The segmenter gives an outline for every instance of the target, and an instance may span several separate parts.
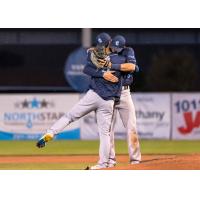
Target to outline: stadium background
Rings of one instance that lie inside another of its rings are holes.
[[[40,91],[44,90],[54,92],[56,86],[56,91],[75,92],[70,86],[64,77],[63,70],[66,59],[72,51],[83,45],[88,46],[94,43],[96,35],[100,32],[104,31],[109,33],[112,37],[117,34],[121,34],[125,36],[127,40],[127,45],[134,48],[137,58],[138,63],[141,67],[142,73],[137,74],[133,90],[136,92],[165,91],[199,91],[200,87],[197,81],[199,80],[199,74],[200,33],[199,29],[110,29],[93,29],[89,35],[87,29],[66,29],[0,29],[0,86],[1,92],[6,91],[23,91],[27,86],[26,92],[30,92],[31,90]],[[157,79],[152,81],[153,74],[158,73],[163,63],[166,67],[165,80]],[[176,78],[179,73],[187,74],[184,78],[185,85],[181,79],[179,83]],[[84,30],[86,30],[86,37],[83,36]],[[185,70],[189,68],[191,70]],[[174,84],[176,81],[176,87]],[[182,67],[187,67],[186,69]]]
[[[9,156],[24,155],[28,156],[39,155],[66,155],[97,154],[98,144],[98,133],[94,133],[95,127],[95,123],[94,116],[90,116],[84,120],[80,121],[80,125],[87,136],[85,141],[78,141],[82,137],[70,130],[76,131],[79,121],[58,139],[69,139],[62,141],[55,141],[46,150],[39,151],[34,148],[35,140],[41,135],[43,130],[28,131],[31,127],[21,128],[26,125],[31,125],[23,122],[25,118],[23,114],[22,121],[18,118],[15,110],[10,110],[10,105],[18,105],[17,109],[27,100],[33,108],[34,114],[35,103],[44,100],[48,101],[47,97],[50,97],[49,105],[53,105],[51,100],[55,99],[54,103],[59,105],[56,111],[61,114],[61,111],[69,109],[79,98],[82,94],[75,90],[66,78],[64,71],[68,59],[72,52],[82,47],[88,47],[94,44],[96,35],[101,32],[108,32],[112,37],[117,34],[121,34],[125,36],[127,40],[127,45],[134,48],[137,60],[141,70],[134,78],[134,82],[131,88],[131,92],[135,95],[136,109],[137,111],[137,98],[139,103],[143,101],[151,99],[152,103],[142,104],[138,105],[139,109],[138,116],[144,116],[144,112],[140,111],[145,107],[146,114],[152,115],[152,107],[157,111],[164,109],[166,116],[165,121],[161,124],[159,120],[145,121],[145,116],[140,123],[147,124],[151,123],[151,135],[148,130],[142,127],[138,134],[143,138],[149,140],[141,140],[142,149],[142,153],[147,154],[176,154],[199,153],[200,125],[200,116],[199,112],[200,106],[199,91],[200,87],[199,83],[200,75],[199,58],[200,48],[200,29],[107,29],[66,29],[0,29],[0,76],[1,126],[1,133],[3,128],[12,126],[10,130],[11,135],[1,135],[1,145],[0,154]],[[2,164],[0,164],[2,169],[50,169],[60,168],[67,169],[66,165],[62,160],[59,166],[54,163],[48,167],[37,162],[33,165],[31,161],[25,164],[11,164],[9,159]],[[127,154],[127,150],[125,142],[125,132],[118,122],[117,132],[117,139],[123,139],[116,142],[118,154]],[[74,163],[68,168],[75,169],[82,168],[82,164],[74,165]],[[19,132],[23,129],[23,133],[15,135],[16,127],[20,125]],[[189,123],[188,120],[192,123],[189,131],[186,130]],[[180,128],[184,133],[178,136],[177,135]],[[34,141],[22,141],[25,139],[30,139]],[[181,139],[181,141],[173,141],[172,139]],[[54,116],[51,120],[55,120],[58,116]],[[87,139],[95,139],[95,141],[87,141]],[[87,128],[85,122],[90,122]],[[158,128],[166,126],[164,130]],[[46,127],[40,124],[41,129]],[[46,125],[50,125],[51,119]],[[158,158],[150,158],[155,161]]]

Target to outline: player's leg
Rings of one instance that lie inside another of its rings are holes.
[[[127,131],[127,139],[129,155],[131,164],[135,164],[140,162],[141,160],[141,154],[139,140],[137,132],[136,123],[136,118],[135,109],[130,92],[128,89],[127,90],[123,90],[121,95],[119,109],[120,118],[121,118],[124,125]]]
[[[111,148],[109,157],[109,161],[108,166],[110,167],[114,167],[116,164],[116,160],[115,149],[114,134],[114,125],[116,122],[117,113],[118,109],[116,105],[113,112],[113,115],[111,125],[110,137],[111,141]]]
[[[41,137],[37,143],[37,146],[40,148],[45,146],[46,142],[47,142],[53,139],[54,136],[60,132],[67,126],[72,122],[77,120],[83,116],[96,109],[97,107],[97,103],[96,99],[98,96],[96,93],[91,90],[89,90],[83,98],[76,104],[72,108],[69,112],[68,112],[52,125],[50,129],[48,129],[45,135]]]
[[[100,100],[99,101],[99,106],[96,112],[98,129],[100,139],[99,152],[99,160],[97,165],[91,167],[91,169],[99,169],[108,167],[108,164],[110,152],[110,134],[112,115],[113,115],[114,101],[112,100],[106,101],[102,99]]]

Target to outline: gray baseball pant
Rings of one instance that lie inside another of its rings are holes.
[[[111,145],[110,144],[111,140],[110,139],[110,134],[111,124],[113,113],[114,104],[114,100],[107,100],[107,101],[103,99],[96,93],[92,90],[89,90],[83,98],[68,112],[63,116],[56,122],[53,125],[49,130],[46,131],[49,133],[57,134],[60,132],[67,126],[71,123],[79,119],[92,111],[96,111],[98,129],[99,133],[100,140],[99,153],[99,159],[98,164],[106,167],[108,163],[110,152]]]
[[[119,104],[115,106],[111,129],[111,149],[109,163],[111,164],[115,164],[116,162],[115,154],[114,135],[114,126],[116,119],[117,111],[119,112],[120,116],[121,119],[125,128],[126,128],[127,136],[128,149],[130,161],[136,161],[134,160],[140,161],[141,159],[141,154],[139,141],[137,132],[136,123],[136,117],[135,108],[132,99],[130,91],[130,89],[124,89],[126,90],[122,90],[120,98],[120,104]]]

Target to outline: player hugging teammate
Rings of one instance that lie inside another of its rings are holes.
[[[83,72],[92,77],[91,78],[90,89],[86,94],[73,108],[57,121],[37,143],[38,148],[45,147],[46,142],[52,140],[54,136],[60,132],[68,125],[72,122],[84,116],[90,112],[95,110],[96,114],[97,122],[100,140],[99,153],[99,159],[98,164],[89,168],[90,169],[100,169],[109,167],[113,167],[116,165],[116,161],[114,143],[114,126],[117,110],[118,110],[123,123],[127,131],[127,137],[130,160],[130,164],[136,164],[140,162],[141,158],[140,147],[136,127],[135,109],[132,100],[129,87],[133,80],[133,72],[138,70],[133,49],[125,47],[125,38],[122,36],[115,36],[111,42],[111,37],[106,33],[100,33],[96,39],[96,47],[88,49],[88,61]]]

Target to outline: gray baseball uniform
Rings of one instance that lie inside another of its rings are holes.
[[[116,120],[116,116],[118,110],[120,114],[120,116],[127,131],[128,150],[129,150],[130,161],[140,161],[141,159],[140,147],[137,133],[136,128],[136,122],[135,109],[131,96],[129,86],[133,81],[133,77],[132,73],[123,72],[123,85],[125,85],[127,89],[126,90],[122,90],[120,98],[120,104],[115,106],[115,108],[113,116],[111,132],[111,149],[110,153],[109,166],[113,166],[116,162],[115,156],[114,139],[114,123]],[[136,63],[134,52],[132,48],[125,48],[120,55],[119,53],[118,56],[125,58],[124,62],[131,63]],[[99,72],[93,69],[91,69],[86,72],[89,76],[94,77],[102,77],[102,74],[99,74]],[[137,65],[137,67],[137,72],[139,69]],[[121,69],[117,69],[118,72]],[[112,68],[111,70],[116,70]]]
[[[120,99],[120,104],[119,104],[115,106],[114,115],[112,122],[111,137],[111,150],[110,155],[109,164],[112,165],[116,163],[115,155],[114,140],[114,125],[117,112],[118,111],[119,111],[120,117],[126,130],[127,134],[128,149],[129,153],[130,161],[132,163],[136,162],[141,161],[141,157],[140,146],[137,132],[136,123],[136,117],[135,108],[132,99],[129,87],[129,85],[131,85],[133,81],[133,74],[131,73],[124,73],[123,80],[123,85],[121,94]],[[126,58],[126,62],[136,64],[136,59],[135,56],[134,51],[133,49],[129,47],[125,47],[120,53],[117,54],[122,55]],[[139,71],[139,67],[136,65],[136,72]]]
[[[123,124],[126,129],[127,135],[128,150],[129,152],[130,162],[135,161],[141,161],[141,157],[140,146],[137,133],[136,122],[135,108],[132,99],[129,87],[127,87],[129,86],[123,87],[121,94],[120,100],[120,104],[116,105],[114,110],[114,114],[112,122],[111,135],[111,149],[109,163],[111,165],[116,164],[115,152],[114,137],[114,126],[116,119],[117,111],[119,112],[121,120],[122,120]]]
[[[122,76],[121,72],[116,72],[115,74],[120,81],[116,83],[112,83],[108,81],[104,80],[102,76],[105,69],[97,69],[95,65],[90,62],[88,62],[85,67],[86,71],[92,69],[98,70],[101,77],[93,77],[91,81],[91,88],[81,100],[67,113],[52,126],[47,132],[48,133],[57,134],[73,121],[77,120],[92,111],[96,111],[98,128],[100,140],[99,153],[99,160],[98,164],[102,166],[102,168],[107,167],[108,165],[109,158],[111,146],[110,133],[114,107],[115,100],[119,100],[122,86]],[[110,60],[111,58],[112,63],[120,64],[125,62],[125,58],[121,56],[115,54],[110,56]]]
[[[100,138],[99,157],[99,164],[106,167],[108,161],[110,150],[110,131],[111,121],[113,113],[114,101],[112,100],[105,100],[100,97],[97,93],[92,90],[89,90],[83,98],[67,113],[56,122],[53,125],[47,132],[50,133],[57,134],[67,126],[74,121],[75,121],[84,116],[90,112],[96,110],[97,116],[97,121],[99,134]]]

